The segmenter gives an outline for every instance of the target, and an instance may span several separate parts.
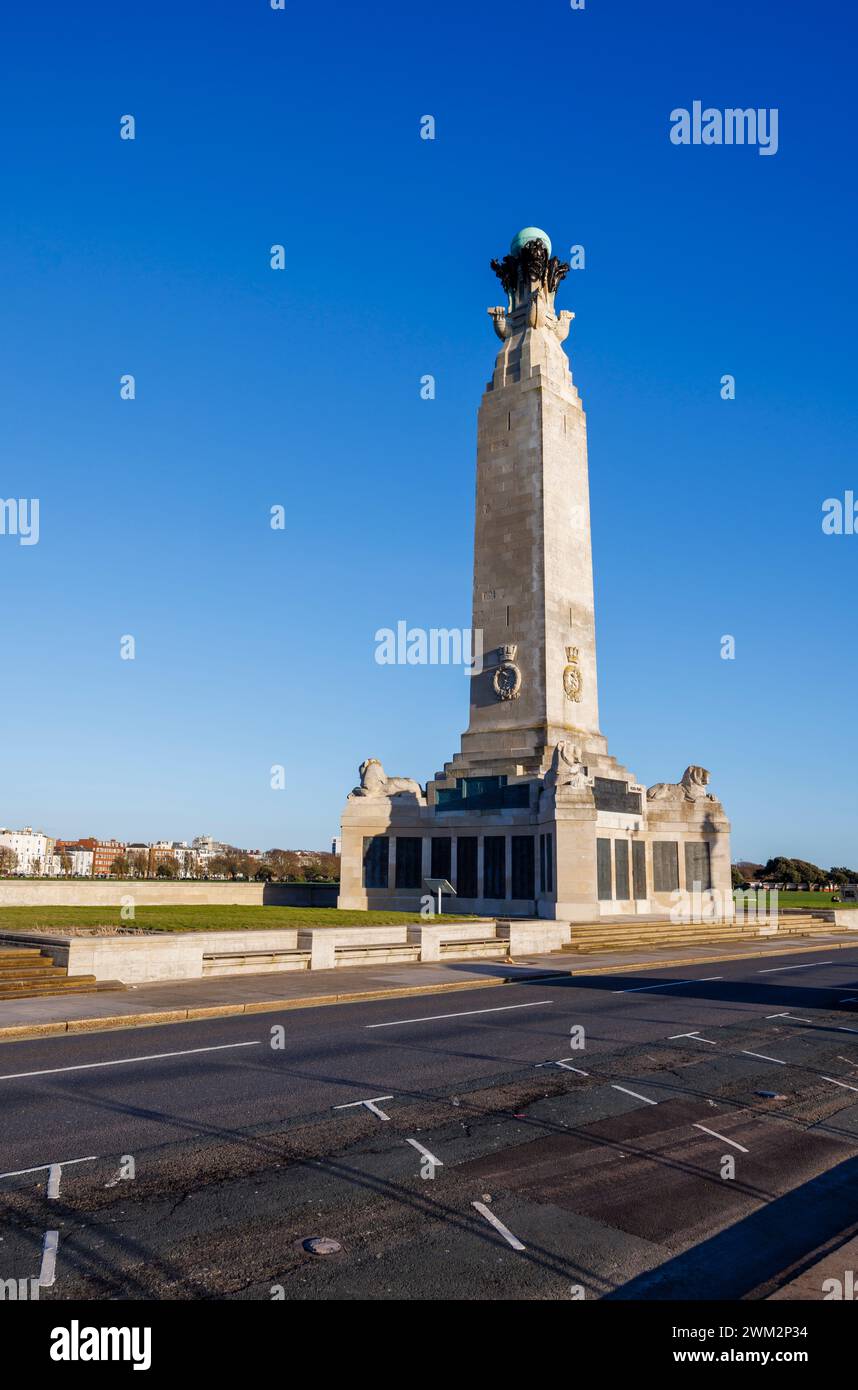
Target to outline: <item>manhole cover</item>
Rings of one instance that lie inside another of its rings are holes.
[[[330,1238],[320,1237],[310,1238],[303,1241],[303,1249],[310,1253],[317,1255],[329,1255],[339,1253],[342,1248],[340,1243]]]

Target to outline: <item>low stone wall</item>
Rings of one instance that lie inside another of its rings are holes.
[[[276,905],[291,906],[335,907],[339,890],[337,883],[303,883],[223,882],[188,880],[52,880],[0,879],[0,906],[56,906],[77,907],[106,906],[120,908],[123,898],[132,898],[135,906],[243,905],[248,906]]]
[[[842,910],[835,910],[833,914],[835,924],[839,927],[843,927],[858,932],[858,909],[846,909]]]
[[[449,925],[271,929],[241,931],[156,933],[141,935],[66,936],[59,932],[28,933],[0,932],[0,943],[38,945],[72,976],[94,976],[98,982],[117,981],[128,985],[292,969],[323,969],[396,960],[439,960],[441,943],[491,938],[495,936],[495,922],[453,923]],[[508,948],[506,940],[497,939],[497,954],[502,957]]]

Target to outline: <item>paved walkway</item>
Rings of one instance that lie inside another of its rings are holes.
[[[332,970],[283,972],[103,989],[80,995],[62,995],[0,1002],[0,1041],[238,1014],[328,1004],[365,998],[442,992],[537,978],[550,974],[589,974],[683,965],[693,966],[719,960],[749,958],[858,946],[854,934],[821,934],[785,940],[634,949],[622,952],[560,953],[532,956],[512,964],[501,960],[354,966]]]

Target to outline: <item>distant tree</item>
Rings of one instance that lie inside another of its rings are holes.
[[[120,878],[125,878],[129,876],[130,872],[130,865],[129,860],[126,854],[122,853],[116,856],[111,863],[110,868],[111,875]]]
[[[829,871],[829,880],[839,886],[858,882],[858,870],[850,869],[844,866],[832,867]]]
[[[733,864],[731,867],[731,882],[733,888],[746,888],[748,884],[745,874],[741,871],[740,866]]]
[[[167,855],[160,858],[156,871],[156,877],[163,879],[178,879],[180,872],[180,867],[177,858],[173,855]]]
[[[801,876],[793,860],[782,856],[769,859],[764,867],[761,875],[766,881],[784,885],[796,884],[801,881]]]
[[[129,863],[131,872],[135,878],[145,878],[147,874],[149,860],[148,851],[135,851],[129,857]]]
[[[61,873],[65,876],[69,876],[72,871],[72,858],[64,848],[60,853],[59,857]]]
[[[820,886],[828,883],[828,873],[813,863],[795,858],[792,862],[798,874],[798,881]]]
[[[0,846],[0,876],[7,876],[14,873],[17,869],[18,859],[17,853],[10,847],[6,846]]]
[[[338,881],[340,876],[340,856],[329,852],[321,851],[315,855],[315,867],[316,877],[321,881]]]
[[[215,855],[210,859],[208,867],[209,876],[216,878],[223,878],[230,877],[230,862],[225,854],[220,853]]]

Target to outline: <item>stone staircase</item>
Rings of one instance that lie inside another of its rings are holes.
[[[571,942],[561,947],[563,951],[572,953],[618,951],[687,945],[729,944],[765,940],[787,940],[791,938],[836,935],[854,935],[858,943],[858,931],[852,932],[846,927],[836,925],[831,913],[792,912],[780,914],[776,926],[772,923],[737,919],[732,923],[670,923],[631,919],[617,920],[604,919],[592,924],[573,924]]]
[[[79,976],[69,977],[65,967],[56,965],[49,954],[36,948],[2,946],[0,950],[0,1000],[10,1000],[69,993],[89,992],[98,988],[94,976]]]

